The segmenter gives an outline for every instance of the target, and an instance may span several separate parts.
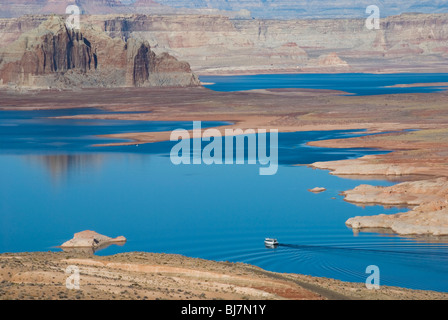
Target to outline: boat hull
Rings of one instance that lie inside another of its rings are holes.
[[[278,246],[279,243],[278,243],[277,239],[265,239],[264,243],[266,247],[269,247],[270,248]]]

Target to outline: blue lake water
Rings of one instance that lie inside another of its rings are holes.
[[[317,161],[353,158],[379,152],[374,150],[317,148],[304,145],[307,141],[359,135],[363,133],[348,131],[279,133],[279,170],[274,176],[259,176],[258,165],[172,165],[168,154],[175,142],[164,142],[134,146],[92,148],[92,144],[114,141],[94,135],[120,132],[173,130],[179,128],[191,129],[192,122],[162,122],[54,119],[47,117],[103,112],[92,108],[54,111],[0,111],[0,252],[59,250],[56,246],[71,238],[73,233],[88,229],[111,236],[124,235],[129,241],[123,246],[111,246],[95,253],[101,255],[132,251],[164,252],[216,260],[250,263],[272,271],[307,274],[363,283],[368,276],[365,272],[367,265],[377,265],[381,272],[381,284],[413,288],[448,291],[448,244],[442,240],[406,238],[384,233],[370,232],[355,234],[345,226],[345,221],[352,216],[399,212],[403,209],[374,206],[364,208],[345,202],[339,193],[363,183],[390,185],[394,183],[380,180],[351,180],[332,176],[326,171],[291,165],[298,163],[305,164]],[[265,249],[263,241],[266,236],[277,237],[281,245],[275,249]],[[318,186],[327,188],[326,192],[314,194],[306,190]],[[202,126],[214,126],[226,123],[208,122]]]
[[[410,73],[388,74],[374,74],[352,73],[350,74],[268,74],[252,75],[230,76],[201,76],[200,80],[205,83],[213,83],[204,86],[215,91],[236,91],[260,89],[289,88],[323,89],[330,90],[338,90],[357,95],[399,94],[400,93],[420,93],[442,91],[447,89],[447,87],[427,86],[406,88],[392,87],[387,87],[399,84],[432,83],[448,82],[448,74],[444,73]]]

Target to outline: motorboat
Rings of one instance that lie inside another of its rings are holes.
[[[265,238],[264,243],[266,247],[275,247],[279,245],[277,244],[279,244],[277,239],[271,238]]]

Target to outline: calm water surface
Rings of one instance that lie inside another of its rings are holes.
[[[353,158],[378,152],[373,150],[316,148],[305,146],[306,141],[359,135],[350,131],[287,133],[279,134],[279,153],[281,166],[275,176],[259,176],[257,165],[173,165],[169,157],[172,141],[135,146],[94,148],[92,144],[112,141],[93,135],[117,132],[172,130],[178,128],[191,129],[192,123],[95,120],[50,119],[49,116],[82,114],[101,111],[80,109],[72,110],[20,112],[0,111],[0,252],[60,250],[54,247],[71,238],[74,232],[89,229],[111,236],[125,235],[129,241],[123,246],[111,246],[96,253],[106,255],[128,251],[143,251],[173,253],[209,259],[251,263],[271,271],[308,274],[364,283],[367,276],[364,271],[368,265],[377,265],[381,271],[381,284],[432,290],[448,291],[448,249],[445,241],[406,238],[382,233],[354,233],[344,225],[347,219],[357,215],[392,214],[404,209],[375,206],[363,208],[345,202],[339,193],[363,183],[390,186],[393,182],[342,179],[331,175],[326,171],[291,165],[298,163],[305,164],[317,161]],[[263,239],[267,236],[277,237],[281,244],[277,249],[265,249]],[[326,192],[314,194],[306,190],[318,186],[327,188]],[[213,126],[225,123],[209,122],[202,126]]]
[[[200,76],[201,81],[214,84],[206,85],[206,87],[216,91],[235,91],[259,89],[286,88],[298,88],[317,89],[338,90],[357,95],[368,95],[389,94],[434,92],[446,90],[446,86],[441,87],[435,86],[405,88],[393,87],[387,87],[399,84],[434,83],[448,82],[448,74],[444,73],[411,73],[389,74],[375,74],[353,73],[351,74],[272,74],[232,76]]]

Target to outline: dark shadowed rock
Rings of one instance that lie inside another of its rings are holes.
[[[83,25],[81,30],[72,30],[66,27],[64,18],[57,16],[52,16],[45,21],[37,28],[24,33],[14,42],[0,51],[0,84],[22,87],[53,87],[64,88],[97,87],[170,86],[176,87],[199,86],[198,78],[192,73],[188,63],[179,61],[168,54],[155,55],[147,41],[131,39],[125,40],[110,37],[93,25]]]

